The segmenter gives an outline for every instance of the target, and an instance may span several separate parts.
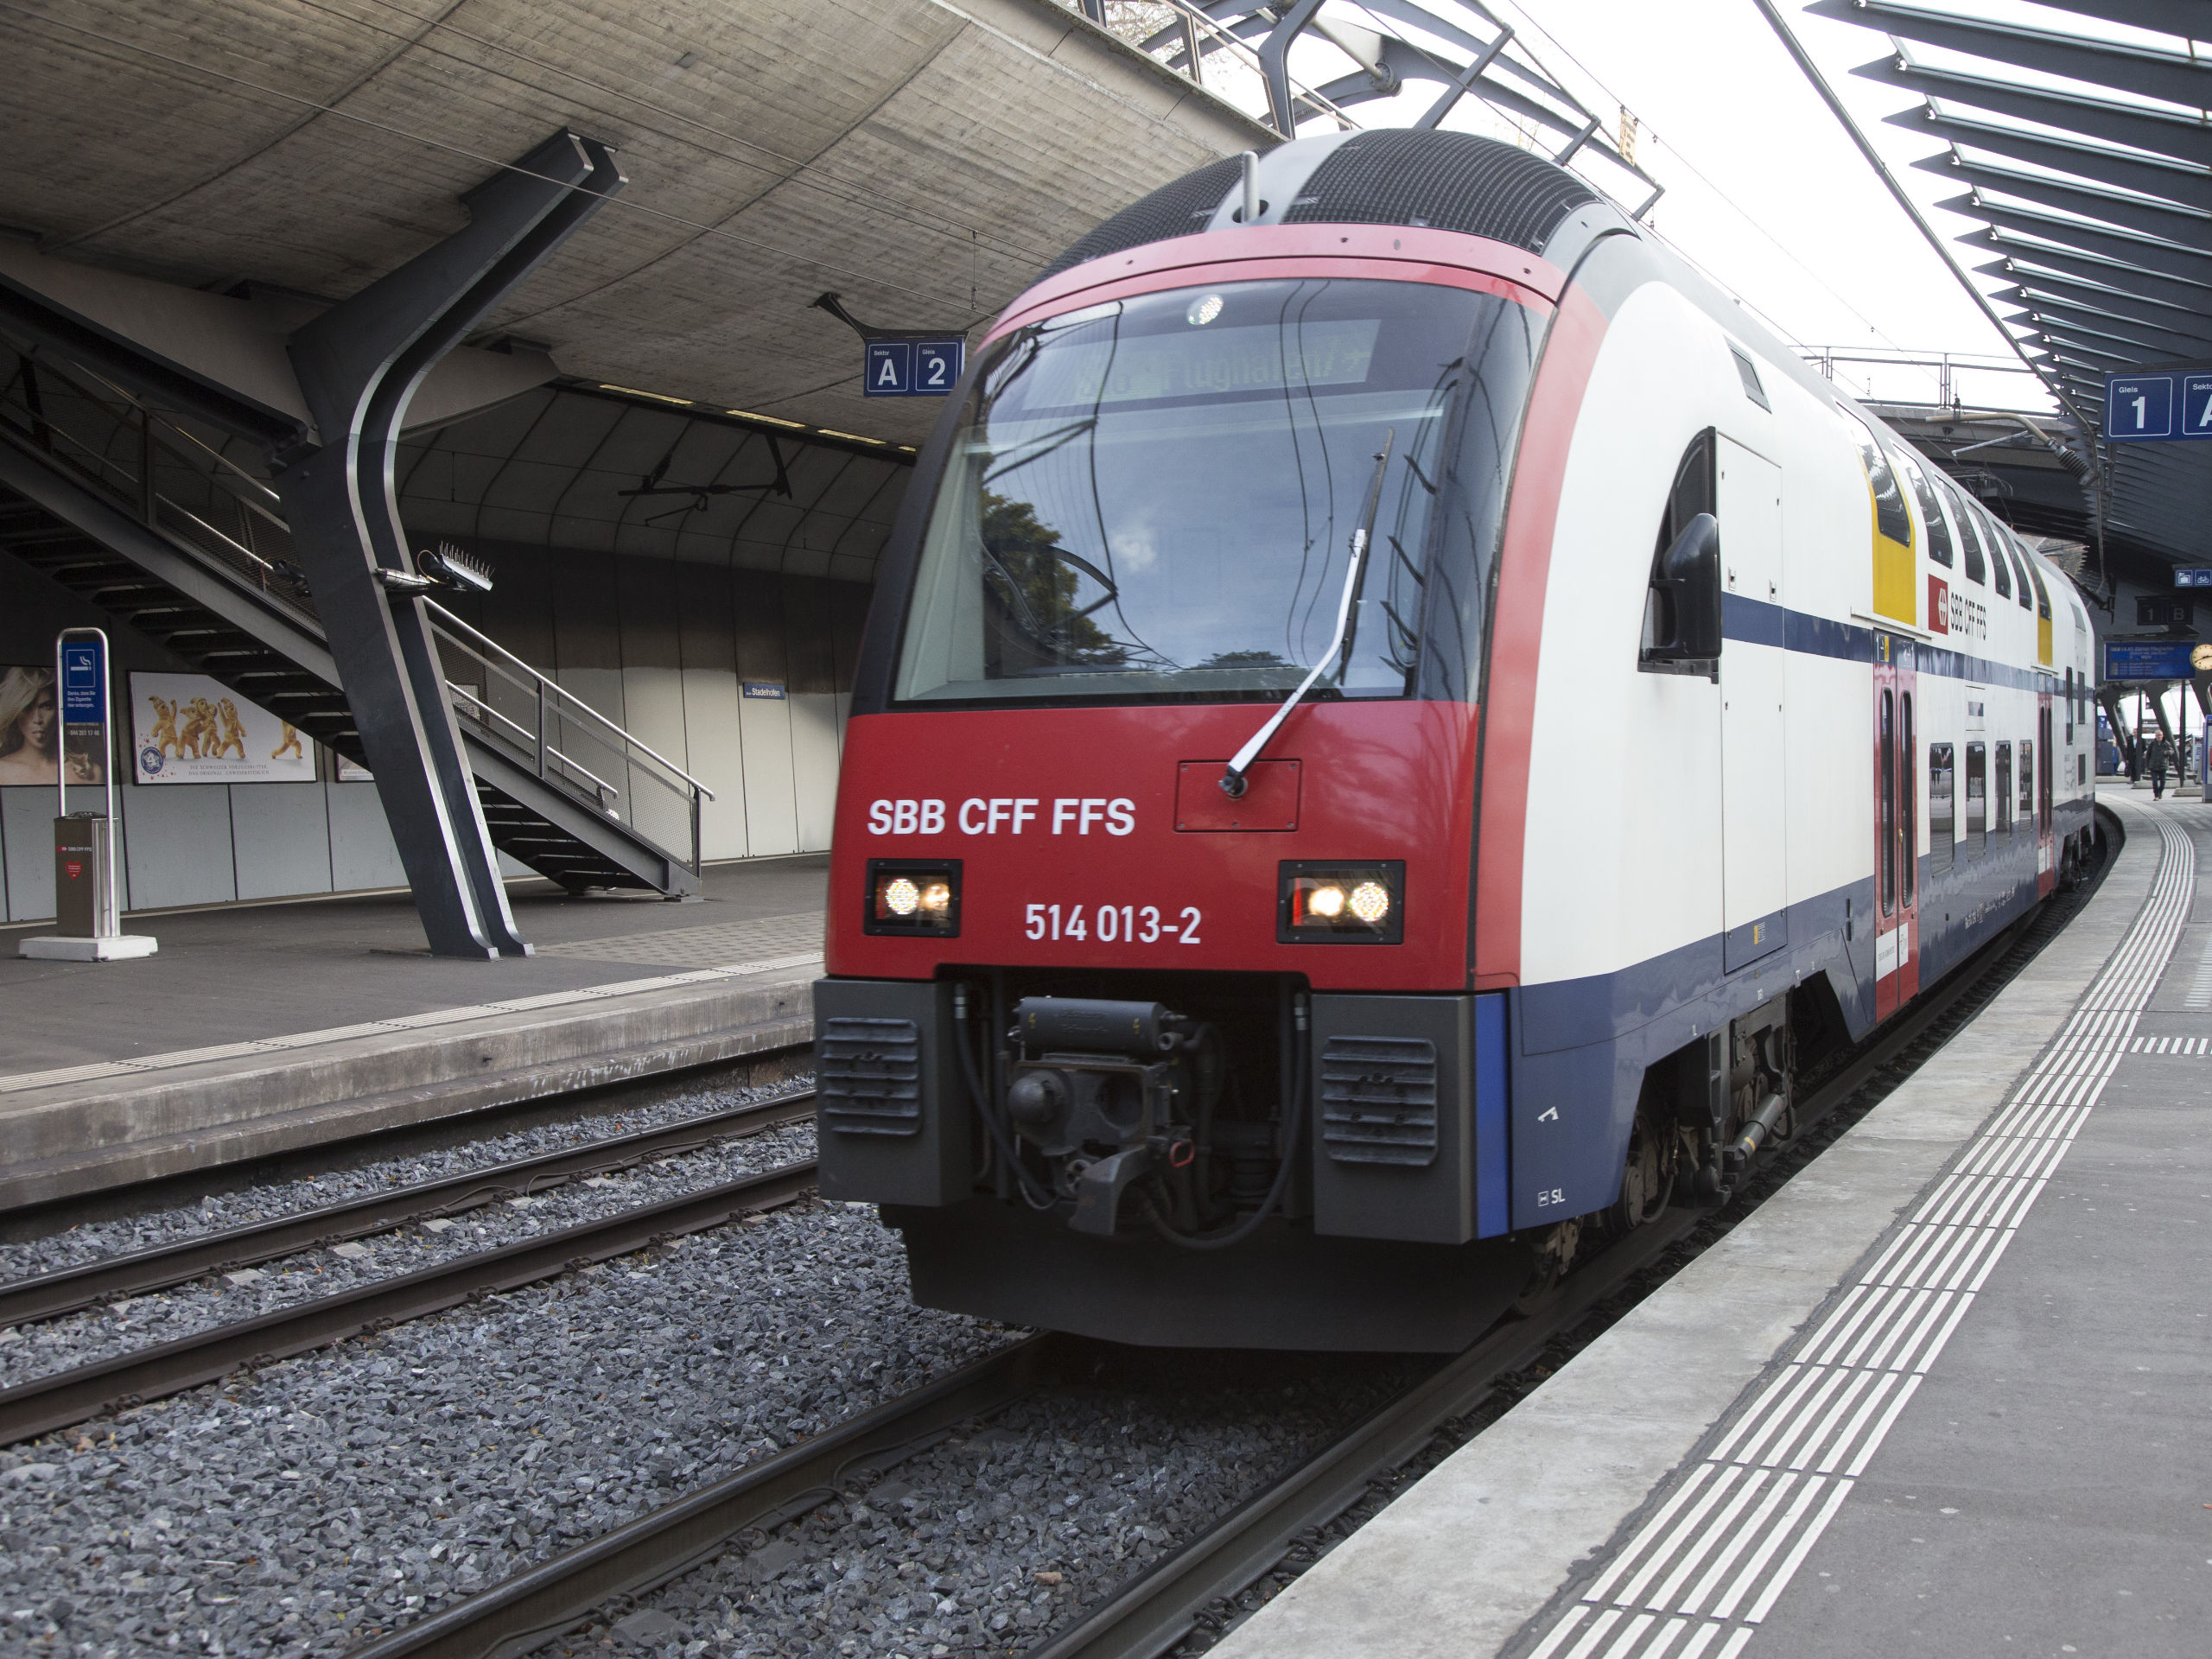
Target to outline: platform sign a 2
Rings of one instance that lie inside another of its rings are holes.
[[[2105,437],[2114,442],[2212,441],[2212,372],[2173,372],[2113,375],[2106,379]]]
[[[871,397],[939,397],[948,395],[957,385],[964,366],[965,340],[956,339],[871,340],[865,346],[863,394]]]

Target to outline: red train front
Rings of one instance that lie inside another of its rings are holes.
[[[920,461],[872,611],[844,754],[831,877],[827,977],[817,987],[822,1191],[876,1203],[905,1236],[918,1300],[1009,1321],[1143,1342],[1452,1349],[1470,1339],[1526,1282],[1528,1254],[1507,1236],[1503,998],[1471,994],[1471,857],[1483,634],[1517,434],[1559,278],[1540,257],[1503,243],[1402,226],[1259,223],[1156,241],[1116,220],[1099,237],[1136,243],[1047,276],[1001,319]],[[1236,214],[1234,162],[1160,193],[1205,214]]]

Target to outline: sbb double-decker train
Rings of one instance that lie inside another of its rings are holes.
[[[904,1239],[918,1300],[1009,1322],[1147,1343],[1448,1351],[1555,1278],[1578,1251],[1675,1203],[1719,1201],[1745,1164],[1792,1133],[1792,1079],[1817,1052],[1861,1038],[2051,889],[2091,832],[2089,635],[2082,601],[2058,569],[1572,173],[1512,147],[1446,131],[1375,130],[1296,143],[1196,171],[1086,236],[998,320],[918,463],[870,613],[844,753],[817,1011],[821,1191],[877,1204]]]

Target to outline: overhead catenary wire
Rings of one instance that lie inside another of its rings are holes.
[[[1645,121],[1643,130],[1650,141],[1665,146],[1675,160],[1715,198],[1878,338],[1901,353],[1906,349],[1826,280],[1821,272],[1775,236],[1760,218],[1740,205],[1662,131]],[[1518,0],[1501,0],[1522,18],[1524,25],[1559,52],[1604,95],[1625,111],[1630,105],[1564,43],[1534,18]],[[1665,233],[1655,231],[1669,246],[1718,285],[1719,279]],[[1783,339],[1794,340],[1796,333],[1749,301],[1743,302]]]

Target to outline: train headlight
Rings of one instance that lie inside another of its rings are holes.
[[[961,865],[957,860],[931,862],[899,860],[869,860],[868,865],[868,893],[863,931],[874,935],[914,935],[950,938],[958,936]]]
[[[1287,861],[1281,864],[1278,939],[1283,943],[1398,944],[1403,938],[1402,899],[1405,866],[1402,861],[1382,861],[1355,863]]]

